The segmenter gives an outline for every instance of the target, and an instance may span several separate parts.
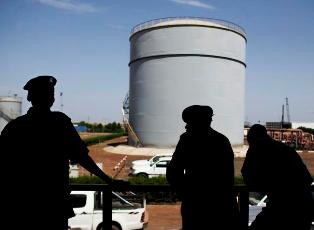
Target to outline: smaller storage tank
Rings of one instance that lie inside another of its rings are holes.
[[[21,116],[22,110],[22,99],[21,97],[13,96],[1,96],[0,99],[0,132],[1,132],[8,122],[18,117],[19,116]]]

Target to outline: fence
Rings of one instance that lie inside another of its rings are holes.
[[[71,184],[71,191],[102,191],[103,193],[102,199],[103,207],[103,229],[111,229],[112,215],[112,202],[111,197],[112,199],[111,191],[122,191],[145,192],[170,192],[174,190],[168,185],[130,185],[123,188],[115,187],[111,187],[107,185],[99,184]],[[249,191],[247,187],[243,185],[236,185],[235,190],[238,194],[239,200],[240,220],[243,227],[247,227],[248,223],[249,211]]]

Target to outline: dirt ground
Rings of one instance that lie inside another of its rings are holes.
[[[180,208],[180,204],[175,204],[177,205],[147,205],[147,209],[149,214],[149,221],[146,227],[145,226],[145,230],[176,230],[180,229],[181,225]]]
[[[102,162],[104,171],[110,175],[115,176],[118,172],[113,169],[126,155],[107,152],[102,149],[109,144],[114,143],[125,143],[123,138],[118,138],[108,142],[95,145],[89,147],[91,157],[97,162]],[[314,152],[303,152],[299,153],[303,161],[313,176],[314,174]],[[240,176],[241,172],[240,171],[244,161],[244,158],[236,157],[234,160],[235,176]],[[133,155],[128,155],[126,161],[127,165],[134,160],[147,159],[151,158],[151,156]],[[115,178],[126,178],[128,173],[127,169],[121,171]]]
[[[180,215],[180,204],[172,205],[152,205],[148,204],[147,208],[149,215],[149,222],[145,229],[146,230],[176,230],[180,229],[181,218]],[[90,152],[90,156],[97,162],[102,162],[104,171],[108,174],[112,176],[116,176],[117,172],[114,168],[117,163],[122,160],[125,155],[121,154],[116,154],[104,151],[103,148],[109,144],[117,144],[121,143],[125,144],[125,138],[121,137],[101,144],[95,145],[89,147]],[[308,152],[304,152],[299,154],[313,176],[314,174],[314,153]],[[235,166],[235,176],[241,176],[240,172],[244,159],[245,158],[235,158],[234,164]],[[151,157],[145,156],[127,155],[126,165],[127,164],[134,160],[143,159],[147,159]],[[127,178],[128,170],[124,169],[118,174],[116,178]]]

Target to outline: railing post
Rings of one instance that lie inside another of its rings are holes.
[[[248,229],[249,213],[249,192],[247,191],[243,191],[242,189],[239,194],[239,203],[240,215],[240,219],[241,229]]]
[[[111,230],[112,228],[112,194],[111,187],[109,186],[104,186],[102,199],[103,207],[103,217],[102,215],[103,221],[103,226],[102,230]]]
[[[103,197],[102,195],[103,213],[103,217],[102,215],[103,221],[102,230],[111,230],[112,226],[111,227],[112,217],[112,191],[116,191],[120,190],[116,187],[112,187],[107,185],[85,185],[82,184],[78,185],[71,185],[71,191],[102,191]],[[261,191],[257,189],[248,188],[244,185],[236,185],[235,190],[238,194],[238,201],[240,214],[240,218],[241,230],[248,229],[249,213],[249,191]],[[167,192],[172,191],[171,187],[168,185],[131,185],[127,188],[121,189],[123,190],[138,192],[144,192],[143,196],[145,197],[146,192],[167,191]],[[311,186],[311,191],[314,191],[314,185]],[[146,202],[144,199],[144,205]]]

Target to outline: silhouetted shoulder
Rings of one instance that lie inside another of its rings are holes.
[[[25,122],[28,118],[28,115],[26,114],[21,116],[20,116],[9,122],[8,125],[13,125]]]
[[[53,111],[52,113],[55,120],[56,119],[58,122],[63,123],[70,123],[72,124],[71,118],[69,117],[65,114],[61,112],[57,111]]]
[[[53,113],[52,111],[53,115],[61,119],[68,120],[72,121],[70,120],[72,119],[65,114],[65,113],[57,111],[53,111]]]
[[[225,142],[230,142],[228,138],[223,134],[213,129],[212,130],[212,135],[216,136],[217,138],[218,139],[219,139]]]
[[[15,132],[17,127],[19,127],[24,124],[27,120],[27,115],[23,115],[19,117],[18,117],[15,119],[9,122],[4,128],[1,133],[1,135],[5,135],[7,133],[13,131],[11,132]]]

